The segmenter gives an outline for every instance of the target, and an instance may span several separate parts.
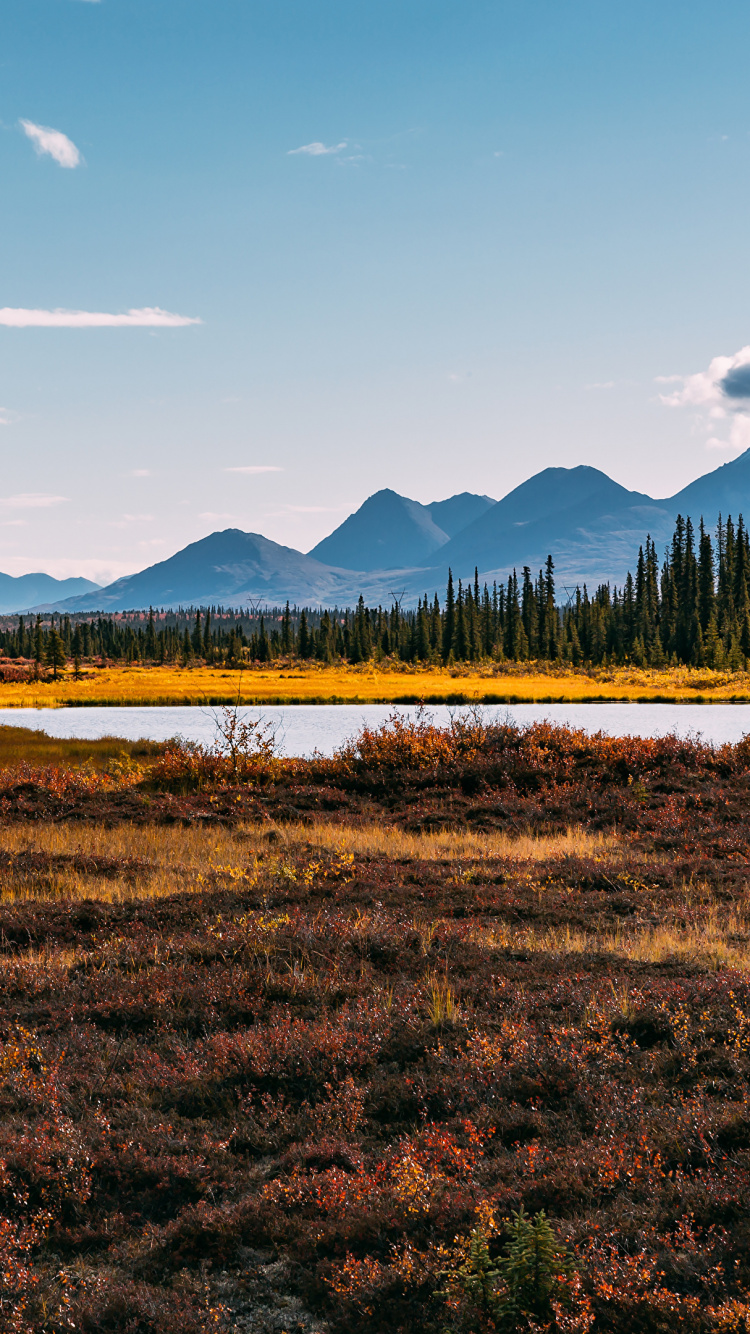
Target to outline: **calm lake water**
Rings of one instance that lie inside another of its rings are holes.
[[[673,732],[681,736],[696,735],[711,743],[735,742],[750,730],[750,704],[682,705],[676,704],[608,704],[480,705],[486,718],[510,720],[522,724],[543,719],[595,732],[600,730],[611,735],[659,736]],[[0,709],[0,723],[39,729],[57,737],[95,738],[110,736],[164,740],[176,736],[210,745],[216,737],[218,710],[207,707],[92,707],[45,709]],[[245,717],[263,719],[275,732],[279,753],[288,756],[308,756],[315,750],[329,756],[347,739],[358,733],[364,723],[378,727],[395,710],[393,705],[296,705],[242,710]],[[435,705],[427,711],[437,723],[446,723],[459,709]],[[417,711],[414,706],[397,706],[399,714],[412,717]]]

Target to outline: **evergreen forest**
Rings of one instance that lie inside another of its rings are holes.
[[[701,520],[697,533],[690,519],[678,516],[672,539],[660,563],[654,542],[648,537],[621,588],[604,583],[591,593],[585,585],[572,590],[556,588],[552,557],[535,575],[527,565],[504,581],[481,586],[477,575],[465,586],[449,574],[445,597],[424,595],[415,608],[366,606],[362,596],[355,609],[279,607],[264,610],[211,607],[121,612],[109,615],[49,613],[0,619],[0,651],[5,660],[56,673],[72,661],[77,671],[84,662],[239,665],[295,658],[326,663],[391,659],[411,663],[446,664],[487,661],[542,661],[581,666],[633,665],[642,666],[688,665],[740,670],[750,663],[750,536],[743,520],[720,519],[713,536]]]

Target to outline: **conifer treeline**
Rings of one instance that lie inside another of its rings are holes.
[[[358,662],[391,657],[407,662],[446,663],[488,660],[543,660],[595,665],[634,663],[642,667],[681,664],[738,669],[750,665],[750,537],[743,521],[719,520],[714,540],[701,521],[697,535],[690,519],[677,518],[674,535],[660,567],[653,540],[639,550],[635,575],[629,573],[621,590],[606,583],[590,595],[585,585],[562,602],[557,600],[552,558],[534,578],[528,565],[491,589],[476,578],[465,587],[449,575],[445,601],[425,596],[414,609],[367,607],[361,596],[355,610],[278,607],[259,614],[233,611],[222,607],[122,613],[112,616],[5,617],[0,626],[0,650],[5,658],[20,659],[57,670],[71,660],[78,664],[88,661],[233,664],[289,659]]]

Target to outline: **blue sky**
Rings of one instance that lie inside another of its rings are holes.
[[[0,449],[0,569],[109,577],[145,566],[219,527],[238,526],[307,550],[373,491],[387,485],[426,502],[466,488],[500,496],[543,466],[593,463],[627,485],[665,496],[750,445],[750,399],[722,394],[723,377],[750,363],[750,85],[747,68],[750,10],[746,3],[588,3],[416,0],[5,0],[0,19]],[[197,322],[166,326],[163,315],[135,315],[121,327],[18,327],[154,310]],[[17,315],[62,310],[84,317]]]

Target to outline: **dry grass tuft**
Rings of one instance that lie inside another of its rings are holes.
[[[276,832],[281,844],[291,848],[310,846],[327,850],[341,849],[359,856],[415,861],[449,861],[471,859],[509,859],[521,861],[547,860],[570,856],[601,856],[615,851],[620,845],[617,836],[572,828],[562,834],[513,836],[497,831],[482,833],[467,830],[412,833],[382,825],[372,825],[348,827],[319,823],[314,826],[293,824],[278,827]]]
[[[624,926],[612,931],[592,932],[564,926],[540,929],[535,927],[517,927],[507,923],[494,923],[486,928],[475,927],[471,935],[472,940],[484,949],[535,954],[587,955],[608,954],[632,961],[656,965],[671,960],[688,967],[697,967],[715,971],[725,970],[750,971],[750,917],[735,911],[726,912],[719,904],[712,904],[702,910],[700,921],[694,924],[668,923],[657,926]]]

